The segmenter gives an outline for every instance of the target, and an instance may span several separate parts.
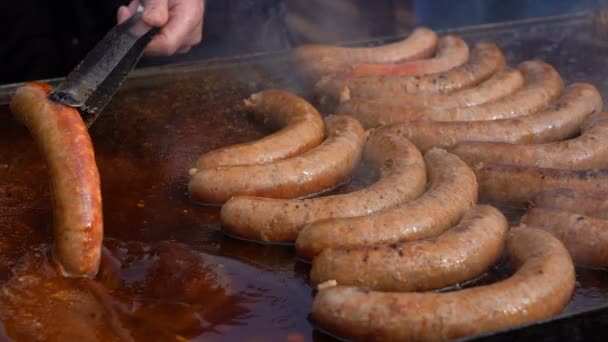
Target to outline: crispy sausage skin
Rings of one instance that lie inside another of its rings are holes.
[[[499,71],[489,79],[475,87],[457,91],[451,94],[413,94],[405,93],[394,99],[376,99],[354,98],[344,101],[336,108],[336,113],[354,115],[366,127],[371,128],[402,121],[420,119],[425,107],[430,111],[435,112],[456,107],[467,107],[479,105],[499,99],[512,94],[523,86],[524,80],[521,72],[517,69],[506,67]]]
[[[488,79],[498,70],[505,66],[505,59],[501,51],[494,43],[482,41],[476,44],[472,50],[469,60],[465,64],[447,71],[433,74],[410,76],[389,75],[357,77],[329,76],[322,78],[315,86],[315,92],[322,98],[321,102],[329,103],[333,100],[364,97],[379,98],[395,98],[404,93],[451,93],[455,91],[475,86]]]
[[[457,224],[464,213],[477,202],[477,184],[475,176],[469,167],[456,156],[441,149],[432,149],[426,153],[424,157],[430,182],[429,190],[417,199],[383,211],[367,215],[348,218],[336,218],[317,221],[305,226],[300,233],[296,241],[296,250],[300,256],[310,259],[318,254],[326,248],[334,248],[370,245],[375,244],[405,242],[436,236]]]
[[[480,197],[489,202],[520,206],[527,206],[539,192],[563,188],[572,188],[581,191],[608,191],[608,169],[569,170],[549,168],[543,168],[509,165],[478,165],[473,167],[479,183]]]
[[[436,289],[477,278],[485,272],[500,259],[505,243],[508,227],[507,221],[503,214],[495,208],[487,205],[478,205],[467,211],[458,225],[438,237],[406,243],[398,243],[387,245],[358,247],[347,249],[326,249],[312,260],[311,280],[316,284],[335,279],[339,285],[358,286],[381,291],[423,291]]]
[[[541,192],[534,197],[533,204],[535,207],[548,208],[554,208],[602,219],[608,220],[608,191],[592,190],[594,191],[583,191],[575,189],[562,188]]]
[[[468,60],[470,51],[467,43],[457,36],[449,35],[439,39],[436,55],[432,58],[393,64],[369,64],[371,63],[353,65],[348,75],[357,77],[364,76],[389,74],[394,75],[414,75],[436,73],[446,71],[463,64]]]
[[[280,130],[259,140],[230,146],[211,151],[200,156],[195,167],[199,169],[221,166],[232,165],[259,164],[288,158],[305,152],[319,145],[324,140],[324,125],[323,120],[315,108],[305,100],[288,92],[280,90],[268,90],[251,95],[245,102],[246,106],[252,110],[256,120],[268,125],[272,128],[280,128]]]
[[[561,241],[569,252],[575,264],[588,267],[601,268],[608,266],[608,221],[558,209],[552,208],[531,208],[521,220],[523,224],[543,229],[551,233]]]
[[[359,63],[394,63],[414,60],[429,57],[433,55],[437,46],[438,38],[435,32],[427,28],[421,27],[416,29],[406,38],[398,42],[381,46],[367,47],[355,47],[357,48],[315,44],[303,45],[293,50],[292,55],[292,60],[300,69],[302,74],[307,78],[316,79],[319,77],[337,72],[343,71],[345,67]]]
[[[499,143],[495,142],[466,142],[460,143],[453,148],[452,152],[458,155],[470,165],[478,163],[505,164],[565,169],[583,169],[600,168],[608,166],[608,113],[599,113],[588,117],[582,126],[582,134],[575,138],[564,141],[535,145]]]
[[[426,171],[424,161],[419,151],[408,141],[394,134],[378,131],[372,131],[365,145],[363,157],[381,175],[376,183],[367,188],[347,194],[296,200],[286,200],[255,197],[234,197],[223,205],[221,212],[222,228],[230,234],[244,238],[266,242],[294,242],[300,230],[305,224],[325,218],[360,216],[379,211],[416,198],[424,191],[426,180]]]
[[[376,341],[444,341],[510,327],[550,317],[559,313],[570,300],[575,284],[575,273],[571,258],[561,242],[548,233],[539,229],[519,227],[512,230],[506,243],[511,263],[518,269],[511,277],[496,283],[452,292],[402,293],[370,291],[362,288],[343,286],[327,287],[320,290],[313,301],[312,317],[322,327],[339,336],[355,340]]]
[[[544,110],[534,114],[509,119],[478,121],[437,122],[421,120],[403,122],[387,126],[395,130],[416,145],[420,150],[425,151],[433,147],[449,148],[463,141],[493,141],[513,143],[533,144],[550,142],[569,138],[577,134],[582,123],[589,114],[598,112],[602,110],[602,99],[596,88],[590,84],[578,83],[567,87],[559,99]]]
[[[27,127],[46,161],[50,178],[54,220],[54,255],[63,274],[68,277],[79,277],[94,276],[98,271],[103,234],[102,206],[99,175],[95,160],[93,146],[85,125],[78,111],[71,107],[64,106],[48,100],[47,96],[51,91],[51,87],[45,84],[32,82],[20,87],[11,101],[10,107],[15,118]]]
[[[212,204],[223,203],[235,196],[251,195],[275,198],[295,198],[313,194],[334,186],[345,180],[359,162],[366,137],[365,131],[357,120],[349,116],[335,115],[326,117],[325,123],[327,139],[320,145],[305,153],[292,158],[263,164],[223,166],[194,170],[188,187],[192,198],[203,203]]]

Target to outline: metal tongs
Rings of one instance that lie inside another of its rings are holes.
[[[126,21],[110,30],[104,37],[70,73],[62,83],[57,86],[53,92],[48,95],[51,100],[65,105],[78,108],[88,128],[96,119],[142,56],[144,49],[159,29],[146,25],[141,19],[144,8],[140,5],[134,15]]]

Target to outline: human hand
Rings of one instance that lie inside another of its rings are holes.
[[[140,3],[144,5],[144,11],[142,15],[143,22],[150,26],[161,28],[160,32],[155,36],[146,48],[145,53],[149,55],[159,55],[168,56],[177,53],[185,53],[200,42],[202,38],[202,30],[205,0],[132,0],[128,6],[122,6],[118,9],[117,16],[117,20],[118,24],[122,23],[133,15]]]

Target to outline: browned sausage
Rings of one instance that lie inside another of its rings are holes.
[[[582,266],[603,268],[608,266],[608,221],[579,214],[552,208],[531,208],[520,221],[524,224],[543,229],[549,232],[562,241],[569,252],[575,264]]]
[[[543,191],[561,188],[571,188],[583,191],[592,191],[597,190],[608,191],[608,169],[569,170],[549,168],[542,168],[508,165],[480,165],[473,167],[479,184],[480,197],[489,202],[506,204],[518,206],[524,206],[532,201],[537,194]]]
[[[316,284],[335,279],[339,285],[359,286],[379,291],[422,291],[436,289],[477,278],[498,261],[502,254],[508,228],[507,220],[502,213],[493,207],[485,205],[478,205],[467,211],[458,225],[438,237],[407,243],[397,243],[388,245],[357,247],[350,249],[326,249],[313,260],[310,279]]]
[[[293,50],[292,59],[302,71],[304,75],[313,79],[325,75],[341,71],[346,66],[358,63],[393,63],[419,59],[432,56],[435,51],[438,39],[436,33],[428,28],[421,27],[414,30],[410,36],[402,40],[395,43],[371,47],[345,47],[325,45],[303,45]]]
[[[477,185],[474,174],[468,166],[456,156],[441,149],[432,149],[426,153],[424,157],[430,182],[429,190],[419,198],[413,201],[379,212],[359,217],[327,219],[314,222],[304,227],[296,241],[296,249],[298,254],[306,258],[312,258],[327,248],[361,246],[385,243],[407,242],[438,235],[457,224],[465,211],[477,202]]]
[[[374,168],[378,170],[380,177],[376,183],[367,188],[347,194],[298,200],[285,200],[255,197],[234,197],[222,206],[221,217],[223,229],[229,233],[243,238],[267,242],[293,242],[304,224],[326,218],[359,216],[379,211],[416,198],[424,191],[426,180],[426,171],[424,161],[419,151],[408,141],[394,134],[372,131],[364,149],[363,158]]]
[[[58,104],[47,99],[52,87],[42,83],[28,83],[18,89],[10,104],[11,110],[16,119],[25,125],[32,135],[48,166],[53,201],[54,229],[54,255],[64,275],[70,277],[93,276],[97,273],[103,236],[103,224],[99,174],[95,161],[93,146],[85,125],[78,111],[73,108]]]
[[[491,77],[494,73],[505,65],[505,60],[501,51],[494,43],[482,41],[476,44],[472,51],[468,62],[460,66],[444,72],[434,74],[410,76],[398,76],[392,75],[357,77],[328,76],[320,80],[315,86],[315,91],[319,96],[329,98],[322,101],[326,103],[340,99],[346,99],[354,97],[395,98],[405,93],[451,93],[457,90],[473,87]]]
[[[267,163],[272,161],[284,159],[303,153],[319,145],[324,140],[324,126],[322,118],[315,108],[302,98],[281,90],[267,90],[253,95],[245,101],[246,106],[253,110],[255,119],[275,129],[280,128],[280,130],[259,140],[225,147],[211,151],[200,156],[195,167],[199,169],[219,166]]]
[[[339,336],[355,340],[376,341],[442,341],[489,332],[543,319],[558,314],[570,300],[575,286],[575,272],[571,258],[561,242],[545,231],[531,228],[515,228],[510,232],[507,243],[510,261],[518,269],[513,276],[497,283],[449,292],[403,293],[370,291],[362,288],[342,286],[326,287],[319,291],[313,302],[312,317],[322,327]]]
[[[534,197],[533,204],[535,207],[554,208],[602,219],[608,220],[608,191],[602,191],[598,190],[592,191],[582,191],[574,189],[562,188],[541,192]]]
[[[433,111],[438,111],[456,107],[468,107],[478,105],[502,98],[513,93],[522,87],[524,83],[524,78],[519,70],[506,67],[499,71],[493,76],[476,87],[460,90],[450,94],[416,94],[404,93],[393,99],[386,98],[380,99],[374,99],[354,98],[343,102],[336,108],[336,113],[354,115],[366,127],[375,127],[405,120],[419,119],[422,112],[421,108],[426,107]]]
[[[392,75],[412,75],[436,73],[448,70],[463,64],[469,59],[469,48],[466,42],[457,36],[449,35],[439,39],[436,55],[432,58],[398,63],[394,64],[376,63],[357,64],[353,65],[347,73],[348,75],[358,77],[363,76],[391,74]]]
[[[463,142],[455,146],[452,152],[458,155],[470,165],[478,163],[505,164],[551,168],[570,169],[600,168],[608,166],[608,113],[598,113],[587,118],[582,127],[582,134],[574,139],[551,143],[533,145],[525,144],[514,144],[491,142]]]
[[[193,199],[205,203],[223,203],[235,196],[251,195],[275,198],[296,198],[316,193],[338,184],[346,179],[360,160],[361,155],[366,136],[365,132],[359,122],[355,119],[347,116],[336,115],[327,117],[325,122],[327,139],[320,145],[309,151],[289,159],[280,160],[264,164],[223,166],[194,170],[188,188]]]
[[[509,119],[478,121],[437,122],[421,120],[399,123],[388,126],[397,131],[423,151],[427,150],[433,147],[449,148],[462,141],[496,141],[514,143],[526,143],[530,144],[550,142],[568,138],[578,133],[581,124],[588,115],[601,110],[602,106],[602,99],[596,88],[591,85],[579,82],[568,87],[559,99],[546,109],[538,113]]]

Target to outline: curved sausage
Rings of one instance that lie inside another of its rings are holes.
[[[320,145],[313,149],[292,158],[263,164],[223,166],[194,170],[188,188],[193,199],[205,203],[223,203],[235,196],[251,195],[275,198],[296,198],[316,193],[333,186],[345,180],[359,162],[366,137],[365,131],[356,119],[346,116],[335,115],[327,117],[325,121],[327,139]]]
[[[61,105],[47,99],[47,95],[51,92],[51,87],[45,84],[32,82],[18,88],[10,104],[11,110],[16,119],[27,127],[41,152],[48,167],[53,201],[54,235],[55,239],[53,253],[63,274],[68,277],[94,276],[98,272],[103,234],[103,220],[99,173],[95,161],[93,146],[85,125],[78,111],[71,107]]]
[[[407,120],[420,119],[423,107],[427,107],[433,111],[438,111],[456,107],[468,107],[482,104],[502,98],[513,93],[522,87],[524,83],[524,79],[520,71],[516,69],[505,67],[488,79],[475,87],[457,91],[451,94],[415,94],[405,93],[394,99],[375,99],[353,98],[339,104],[335,112],[339,114],[348,114],[355,117],[366,127],[370,128]]]
[[[469,48],[466,42],[454,35],[449,35],[439,39],[436,55],[432,58],[393,64],[356,64],[351,67],[351,71],[346,74],[355,77],[377,75],[414,75],[436,73],[446,71],[463,64],[469,59]]]
[[[505,65],[505,59],[501,51],[494,43],[481,41],[477,43],[472,50],[469,60],[463,65],[444,72],[426,75],[406,76],[385,75],[381,76],[350,77],[334,76],[329,76],[322,79],[315,85],[315,91],[319,96],[330,98],[321,102],[329,102],[333,100],[357,97],[388,98],[396,98],[405,93],[452,93],[457,90],[473,87],[491,77],[494,73]]]
[[[558,189],[541,192],[534,197],[533,204],[535,207],[548,208],[554,208],[602,219],[608,220],[608,191],[584,191],[573,189],[562,188]]]
[[[534,114],[509,119],[478,121],[437,122],[421,120],[398,123],[388,126],[398,132],[417,146],[420,150],[425,151],[433,147],[449,148],[463,141],[495,141],[513,143],[544,143],[569,138],[578,133],[581,124],[588,115],[595,112],[601,111],[603,105],[601,96],[595,87],[589,84],[577,83],[568,87],[559,99],[544,110]]]
[[[335,279],[339,285],[358,286],[381,291],[423,291],[441,288],[479,277],[499,260],[503,250],[508,228],[507,220],[502,213],[492,206],[478,205],[466,212],[458,225],[438,237],[407,243],[398,243],[387,245],[358,247],[350,249],[326,249],[313,260],[310,278],[316,284]]]
[[[473,166],[479,185],[480,197],[490,202],[520,206],[524,206],[532,201],[537,194],[544,191],[562,188],[571,188],[583,191],[592,191],[597,190],[608,191],[608,169],[565,170],[561,169],[532,167],[509,165],[481,165]]]
[[[558,314],[570,300],[575,286],[575,271],[570,257],[562,243],[547,232],[531,228],[515,228],[510,232],[507,243],[510,260],[518,270],[511,277],[493,284],[453,292],[402,293],[369,291],[361,288],[342,286],[328,287],[320,290],[313,301],[312,316],[322,327],[337,335],[355,340],[377,341],[442,341],[489,332],[543,319]]]
[[[250,98],[245,100],[245,104],[253,111],[255,119],[276,129],[281,127],[279,131],[256,141],[233,145],[211,151],[200,156],[196,164],[198,169],[230,165],[260,164],[288,158],[305,152],[319,145],[324,140],[324,124],[322,118],[315,108],[302,98],[281,90],[268,90],[253,94]]]
[[[579,214],[552,208],[531,208],[520,221],[524,224],[543,229],[551,233],[561,241],[569,252],[575,264],[582,266],[602,268],[608,266],[608,221]]]
[[[313,44],[300,46],[292,51],[292,59],[307,77],[316,78],[321,76],[341,71],[346,66],[358,63],[393,63],[414,60],[432,56],[437,46],[438,39],[436,33],[428,28],[421,27],[416,29],[406,38],[397,42],[380,46],[366,47],[345,47],[326,45]]]
[[[477,202],[477,185],[475,176],[469,167],[456,156],[440,149],[431,149],[424,157],[430,183],[428,191],[417,199],[383,211],[363,216],[347,218],[339,218],[316,221],[304,227],[296,239],[296,249],[298,254],[306,258],[312,258],[327,248],[362,246],[375,244],[405,242],[436,236],[457,224],[465,211]]]
[[[408,141],[394,134],[372,131],[364,148],[363,157],[380,175],[379,180],[369,187],[352,193],[299,200],[285,200],[255,197],[234,197],[223,205],[221,212],[222,227],[229,233],[243,238],[267,242],[294,242],[304,224],[326,218],[359,216],[379,211],[416,198],[424,191],[426,180],[426,171],[424,161],[419,151]]]
[[[608,113],[598,113],[587,118],[582,127],[582,135],[569,140],[550,143],[533,145],[525,144],[513,144],[493,142],[461,142],[453,148],[452,152],[458,155],[470,165],[478,163],[501,164],[542,167],[547,168],[572,169],[600,168],[608,166]]]

